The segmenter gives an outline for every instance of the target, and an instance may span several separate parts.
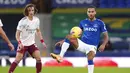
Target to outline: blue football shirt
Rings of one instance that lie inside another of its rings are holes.
[[[107,32],[107,30],[103,21],[99,19],[94,19],[96,20],[90,21],[89,19],[85,19],[81,21],[79,25],[79,26],[82,30],[83,32],[81,38],[82,41],[87,44],[91,45],[98,46],[100,40],[100,36],[102,32]]]

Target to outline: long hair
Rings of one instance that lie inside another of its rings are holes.
[[[35,15],[38,11],[35,5],[33,4],[27,4],[24,9],[23,15],[24,14],[26,16],[28,16],[28,8],[30,7],[34,7],[34,13]]]

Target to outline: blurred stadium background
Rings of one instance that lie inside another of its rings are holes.
[[[70,47],[65,55],[65,59],[64,63],[60,64],[59,65],[56,61],[49,57],[49,53],[52,52],[59,53],[60,49],[57,45],[55,50],[54,48],[55,48],[54,44],[58,41],[64,39],[65,35],[69,33],[69,31],[73,26],[77,26],[79,24],[80,20],[84,19],[87,17],[86,10],[87,6],[92,5],[96,6],[97,8],[97,18],[99,18],[105,22],[109,35],[110,39],[108,43],[104,52],[97,52],[97,54],[95,60],[95,66],[99,67],[95,69],[95,73],[106,73],[126,73],[130,72],[129,67],[130,69],[130,16],[130,0],[0,0],[0,18],[2,21],[4,26],[3,27],[7,35],[15,47],[15,51],[11,52],[8,47],[6,43],[0,37],[0,73],[7,73],[7,71],[11,62],[13,61],[16,54],[17,44],[17,42],[15,38],[15,33],[18,22],[23,16],[22,11],[23,13],[23,9],[26,4],[31,3],[35,4],[38,9],[39,10],[37,15],[40,19],[41,23],[40,27],[45,41],[47,45],[47,49],[44,49],[39,41],[40,40],[36,38],[36,42],[41,52],[43,66],[66,66],[81,67],[86,67],[87,65],[87,60],[85,55],[80,52],[75,50],[70,45]],[[20,62],[19,66],[23,68],[17,68],[19,69],[15,71],[19,73],[20,73],[20,69],[25,71],[26,72],[34,73],[33,72],[32,68],[27,68],[30,67],[34,67],[35,65],[35,60],[31,58],[27,53],[21,62]],[[69,73],[76,73],[80,72],[85,73],[87,72],[87,68],[81,68],[74,70],[70,67],[71,68],[59,68],[59,69],[56,67],[56,69],[45,67],[47,68],[43,68],[43,73],[51,73],[51,69],[53,73],[64,73],[61,70],[65,71]],[[104,68],[99,68],[101,67],[106,67]],[[120,67],[122,68],[124,69],[120,69]],[[50,72],[48,71],[46,70],[50,70]],[[108,67],[110,68],[105,68]],[[73,71],[68,71],[71,70]]]

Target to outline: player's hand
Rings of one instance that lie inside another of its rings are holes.
[[[47,47],[44,41],[42,44],[44,47],[44,48],[48,48]]]
[[[103,52],[105,48],[105,45],[103,44],[101,45],[100,46],[98,49],[100,52]]]
[[[8,45],[11,51],[15,50],[14,49],[14,47],[12,43],[9,43]]]
[[[20,43],[19,45],[18,43],[19,50],[24,49],[24,47],[22,43]]]

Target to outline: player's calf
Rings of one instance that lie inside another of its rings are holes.
[[[95,55],[95,52],[94,51],[90,51],[88,54],[88,73],[93,73],[94,71],[94,64],[93,59]]]
[[[36,60],[36,73],[41,73],[42,68],[42,64],[40,55],[40,51],[36,49],[36,47],[33,48],[34,52],[32,54],[32,58],[33,56]],[[31,54],[30,50],[29,53]]]
[[[13,72],[17,66],[19,62],[18,62],[15,60],[11,65],[8,73],[13,73]]]
[[[36,60],[36,73],[41,73],[42,67],[42,65],[41,60]]]
[[[40,73],[42,69],[42,65],[41,58],[39,57],[34,59],[36,59],[36,73]]]
[[[23,57],[23,54],[19,53],[17,53],[15,60],[11,65],[8,73],[13,73],[13,72],[17,66],[19,62],[20,62]]]
[[[93,59],[95,56],[95,52],[94,51],[90,51],[87,55],[88,56],[88,60],[93,60]]]

